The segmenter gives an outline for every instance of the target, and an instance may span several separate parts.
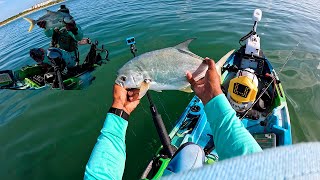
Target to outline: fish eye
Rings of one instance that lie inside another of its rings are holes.
[[[120,80],[125,81],[126,81],[126,76],[122,76],[121,75]]]

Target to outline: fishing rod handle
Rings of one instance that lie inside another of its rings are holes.
[[[160,114],[156,114],[158,115],[153,116],[154,123],[155,125],[160,138],[160,140],[162,144],[164,149],[169,157],[170,159],[173,156],[174,152],[171,145],[171,141],[167,131],[163,122]]]

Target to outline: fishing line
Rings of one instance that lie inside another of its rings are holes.
[[[279,71],[280,74],[281,72],[287,63],[288,63],[289,59],[290,57],[291,59],[291,57],[298,46],[299,46],[300,42],[300,40],[295,47],[293,49],[290,54],[290,56],[288,56],[285,62]]]
[[[149,111],[147,111],[144,107],[143,103],[141,103],[142,107],[141,105],[143,111],[147,114],[149,115]]]
[[[277,76],[272,76],[272,80],[271,81],[268,85],[255,101],[245,113],[240,119],[241,120],[243,119],[252,108],[265,93],[273,82],[275,81],[276,77]],[[296,50],[300,43],[300,41],[299,41],[296,46],[292,49],[291,53],[287,56],[286,60],[282,67],[280,68],[279,73],[279,74],[281,73],[283,69],[286,65],[290,59],[294,52]]]
[[[173,125],[170,118],[168,113],[167,113],[166,109],[163,104],[159,95],[157,93],[157,96],[162,107],[165,113],[165,114],[167,117],[169,121],[171,126],[173,127]]]

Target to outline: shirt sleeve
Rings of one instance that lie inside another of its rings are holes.
[[[108,113],[106,118],[100,135],[98,138],[89,160],[86,166],[85,172],[84,179],[88,180],[95,179],[113,179],[118,180],[122,179],[123,174],[125,166],[126,153],[125,148],[125,138],[126,130],[129,123],[117,115],[110,113]]]
[[[209,101],[205,106],[205,111],[209,122],[213,132],[214,140],[217,152],[220,160],[222,160],[236,156],[250,154],[256,152],[261,152],[262,150],[261,148],[252,136],[247,130],[237,116],[235,110],[231,106],[224,94],[220,94]]]
[[[47,37],[52,37],[54,29],[52,28],[48,29],[45,29],[44,32]]]

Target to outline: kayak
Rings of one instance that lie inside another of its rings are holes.
[[[34,65],[32,66],[27,66],[23,67],[20,69],[13,72],[13,75],[11,79],[14,79],[14,83],[12,86],[3,88],[4,89],[24,90],[28,89],[29,90],[36,90],[48,88],[60,89],[57,87],[52,87],[52,83],[46,82],[46,79],[44,79],[44,75],[47,73],[42,71],[42,67],[38,65]],[[98,66],[94,65],[90,70],[79,71],[79,73],[75,74],[75,75],[64,78],[63,82],[65,90],[77,90],[82,89],[89,86],[95,78],[91,73]]]
[[[262,149],[273,148],[292,144],[292,140],[290,119],[285,94],[283,90],[282,85],[273,67],[260,48],[260,39],[255,32],[257,23],[261,18],[255,19],[255,13],[262,13],[256,9],[254,13],[255,24],[253,30],[246,37],[241,39],[242,41],[247,40],[247,44],[242,46],[236,51],[231,51],[224,56],[216,65],[221,77],[221,86],[224,93],[243,124],[252,135]],[[212,130],[208,122],[203,103],[197,96],[194,96],[180,117],[177,121],[175,126],[169,134],[170,147],[176,152],[185,144],[191,142],[200,146],[205,154],[205,164],[212,164],[219,161],[219,156],[216,152]],[[147,166],[140,179],[158,179],[167,174],[167,168],[172,158],[165,153],[163,144],[158,150]]]
[[[21,69],[14,71],[10,70],[6,70],[0,71],[0,89],[23,90],[35,90],[47,88],[58,89],[62,89],[56,84],[54,84],[56,73],[53,66],[46,64],[34,64],[36,65],[22,67]],[[97,48],[98,42],[93,43],[87,38],[81,45],[87,44],[91,44],[91,48],[82,64],[69,70],[68,69],[68,73],[60,73],[61,78],[61,82],[63,89],[69,90],[77,90],[85,88],[89,86],[95,78],[91,73],[98,67],[104,64],[104,60],[109,61],[108,56],[108,51],[102,46],[102,48]],[[106,52],[106,57],[103,59],[100,54],[102,52]]]

